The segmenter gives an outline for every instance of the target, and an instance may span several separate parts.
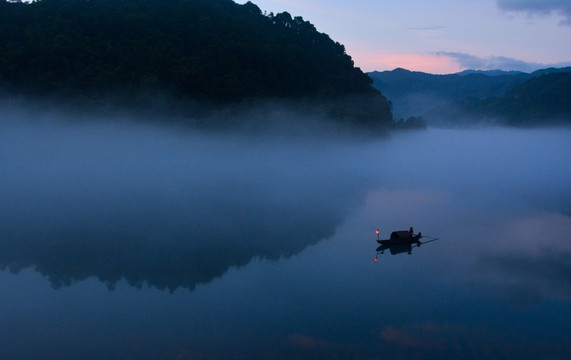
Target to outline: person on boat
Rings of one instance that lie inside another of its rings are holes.
[[[411,237],[412,237],[414,233],[413,228],[414,227],[410,227],[409,229],[409,233]]]

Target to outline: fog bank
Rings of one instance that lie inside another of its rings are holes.
[[[124,278],[134,285],[150,284],[162,289],[190,288],[220,276],[230,268],[247,264],[254,258],[280,259],[298,254],[308,246],[331,237],[352,211],[361,207],[369,193],[384,188],[386,213],[377,214],[391,228],[423,223],[428,219],[416,219],[413,213],[422,197],[397,195],[417,190],[445,199],[448,207],[465,215],[467,211],[493,214],[504,210],[532,211],[542,210],[571,215],[571,167],[570,130],[520,130],[499,128],[473,131],[431,129],[424,131],[393,134],[392,138],[376,139],[346,136],[320,137],[280,134],[195,132],[185,127],[103,119],[75,122],[45,115],[42,119],[11,115],[0,122],[0,172],[3,186],[0,190],[0,265],[13,271],[31,267],[47,276],[56,288],[94,275],[111,286]]]

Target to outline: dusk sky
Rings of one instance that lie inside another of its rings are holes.
[[[334,40],[343,44],[357,66],[365,71],[386,70],[402,67],[411,70],[442,74],[453,73],[467,69],[493,69],[530,71],[551,66],[571,66],[571,0],[353,0],[252,0],[263,11],[276,13],[286,11],[293,16],[300,16],[315,25],[318,31],[326,33]],[[246,3],[240,0],[236,3]]]

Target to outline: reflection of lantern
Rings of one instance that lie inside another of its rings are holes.
[[[377,262],[377,258],[376,259],[375,257],[374,262]]]

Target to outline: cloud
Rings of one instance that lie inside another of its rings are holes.
[[[441,30],[445,29],[445,26],[440,26],[434,25],[436,26],[417,27],[411,27],[407,28],[408,30],[421,31],[432,31]]]
[[[525,12],[531,14],[547,15],[555,12],[560,14],[566,19],[561,22],[561,25],[571,26],[571,2],[568,0],[497,0],[497,4],[500,9],[506,11],[516,11]]]
[[[369,58],[369,62],[366,66],[370,68],[379,70],[380,69],[390,70],[398,68],[403,68],[416,71],[420,71],[435,74],[447,74],[462,71],[463,69],[459,67],[457,62],[449,57],[441,56],[437,54],[393,54],[389,55],[376,55]]]
[[[436,53],[436,55],[451,58],[460,65],[463,69],[486,70],[502,70],[509,71],[513,70],[525,72],[532,72],[536,70],[551,67],[560,67],[571,66],[571,62],[566,62],[551,64],[545,64],[533,62],[529,62],[517,59],[501,56],[479,57],[474,55],[458,52],[451,52],[441,51]]]

